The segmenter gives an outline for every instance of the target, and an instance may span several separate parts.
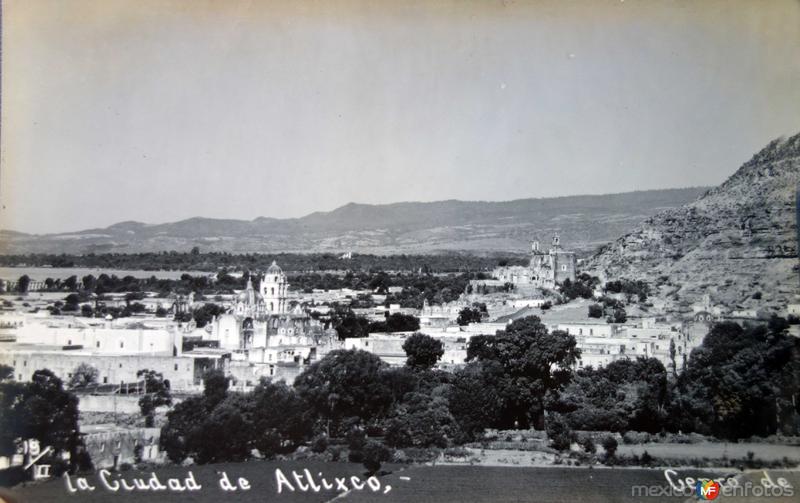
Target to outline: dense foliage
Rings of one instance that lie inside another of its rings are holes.
[[[216,272],[221,269],[244,270],[266,270],[274,259],[286,271],[403,271],[440,272],[485,271],[493,269],[499,260],[511,265],[524,265],[527,259],[523,255],[502,258],[464,254],[414,255],[399,254],[395,255],[375,255],[354,253],[350,259],[341,259],[339,255],[330,253],[235,254],[224,252],[201,253],[196,249],[195,252],[117,253],[76,255],[52,254],[0,255],[0,266],[7,267],[22,265],[33,267],[51,266],[56,267],[77,267],[131,270],[172,270]]]
[[[602,368],[572,370],[579,355],[574,338],[560,331],[549,332],[535,316],[518,320],[492,337],[474,337],[468,347],[469,363],[451,374],[433,367],[441,349],[423,336],[411,336],[404,348],[408,357],[407,366],[392,368],[370,353],[357,350],[337,350],[310,366],[296,379],[294,387],[262,381],[252,394],[229,393],[223,375],[206,375],[204,396],[189,398],[171,410],[161,440],[171,459],[178,461],[190,455],[200,462],[247,459],[254,448],[266,456],[289,452],[309,441],[314,452],[325,452],[334,438],[348,446],[350,461],[363,462],[373,472],[388,458],[387,448],[445,447],[481,438],[486,428],[544,428],[554,449],[568,449],[577,439],[574,430],[665,432],[670,431],[699,432],[730,439],[777,433],[796,434],[800,428],[797,396],[800,373],[798,340],[786,334],[787,323],[774,320],[767,325],[742,327],[732,323],[716,324],[702,345],[691,353],[686,370],[675,379],[659,360],[647,358],[617,360]],[[617,443],[610,436],[601,442],[609,458],[615,455]],[[583,438],[583,449],[593,454],[596,442]]]
[[[536,316],[514,320],[505,330],[498,331],[495,336],[478,336],[471,339],[468,346],[467,361],[498,362],[503,370],[499,381],[488,384],[497,388],[498,394],[501,398],[502,422],[499,426],[527,428],[531,425],[542,426],[545,406],[545,395],[556,393],[569,382],[572,367],[580,354],[574,337],[564,332],[558,331],[549,332]]]
[[[402,347],[407,356],[407,365],[412,368],[419,369],[430,369],[437,363],[444,353],[444,346],[442,342],[428,335],[416,333],[406,339]]]
[[[6,369],[0,373],[3,377],[0,381],[0,455],[9,455],[15,452],[18,440],[37,439],[42,447],[48,446],[52,449],[47,459],[59,460],[62,453],[69,453],[73,467],[81,460],[78,451],[81,444],[78,421],[78,397],[64,389],[63,382],[50,371],[45,369],[35,371],[29,384],[14,382]]]

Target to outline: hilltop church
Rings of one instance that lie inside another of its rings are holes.
[[[516,286],[551,289],[567,280],[574,281],[576,274],[576,260],[574,252],[565,250],[560,246],[560,239],[557,233],[553,237],[551,247],[547,253],[541,251],[538,239],[531,242],[531,258],[528,266],[509,266],[496,268],[493,272],[493,276],[499,280]]]

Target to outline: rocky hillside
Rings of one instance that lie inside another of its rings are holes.
[[[601,249],[584,267],[607,279],[623,278],[643,279],[658,288],[658,296],[676,310],[689,310],[690,304],[709,294],[714,304],[736,310],[750,310],[766,308],[781,309],[799,290],[795,202],[797,185],[800,180],[800,134],[792,137],[774,140],[740,168],[723,184],[709,191],[697,200],[681,207],[663,211],[647,219],[634,230]]]
[[[518,200],[501,202],[469,201],[408,202],[382,205],[349,204],[329,212],[318,212],[296,219],[257,218],[251,221],[196,218],[171,223],[153,224],[123,222],[105,228],[58,234],[36,235],[0,231],[0,254],[16,254],[37,252],[78,254],[111,252],[126,253],[172,250],[187,251],[197,245],[202,251],[251,252],[353,252],[386,254],[466,251],[475,253],[510,252],[527,252],[531,238],[537,235],[548,242],[554,231],[560,231],[564,245],[587,254],[625,232],[647,217],[667,208],[677,207],[697,198],[706,188],[686,188],[613,194]]]

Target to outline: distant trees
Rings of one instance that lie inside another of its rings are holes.
[[[141,413],[144,417],[146,427],[153,427],[155,412],[157,407],[172,404],[169,381],[164,379],[162,374],[153,370],[145,369],[137,371],[137,377],[143,379],[144,393],[139,400],[139,405]]]
[[[456,320],[458,325],[463,326],[469,325],[471,323],[477,323],[481,322],[482,318],[482,314],[480,310],[476,308],[464,307],[459,313],[457,320]]]
[[[385,321],[370,322],[367,328],[368,332],[401,332],[414,331],[418,330],[420,326],[418,318],[410,314],[398,313],[393,313],[386,316]]]
[[[367,337],[369,334],[368,330],[369,322],[366,318],[356,315],[351,309],[338,307],[331,313],[331,325],[337,332],[339,339]]]
[[[591,318],[602,318],[603,314],[603,308],[601,305],[597,304],[591,304],[588,308],[588,316]]]
[[[422,274],[445,273],[460,273],[466,271],[491,271],[498,263],[495,257],[449,253],[430,255],[375,255],[355,253],[350,260],[340,260],[339,254],[325,253],[234,254],[225,252],[194,252],[190,250],[186,252],[169,251],[141,253],[93,253],[77,255],[55,254],[0,255],[0,266],[14,266],[23,262],[30,266],[75,267],[132,270],[186,270],[215,272],[221,269],[236,270],[264,271],[275,259],[285,271],[309,271],[314,272],[340,270],[367,271],[391,271],[416,272],[422,269]],[[503,259],[507,265],[525,265],[528,260],[523,255]]]
[[[68,386],[69,389],[82,388],[97,383],[98,375],[98,370],[87,363],[81,363],[73,370],[72,375],[69,381]]]
[[[72,291],[76,291],[78,288],[78,281],[77,276],[73,275],[71,276],[70,276],[64,281],[64,285],[67,290]]]
[[[94,275],[88,274],[82,278],[83,289],[87,291],[94,291],[97,284],[97,280]]]
[[[63,311],[74,312],[80,310],[80,297],[77,293],[72,293],[67,296],[64,301],[64,304],[62,308]]]
[[[30,277],[27,275],[23,275],[18,279],[17,286],[17,291],[23,294],[28,292],[31,281]]]
[[[613,312],[607,319],[607,323],[625,323],[627,320],[627,314],[625,308],[616,308]]]
[[[620,293],[625,294],[629,302],[635,297],[639,302],[645,302],[649,294],[649,286],[646,281],[638,280],[619,279],[621,280],[610,281],[605,284],[605,291],[609,293]]]
[[[595,276],[591,276],[586,273],[582,273],[576,277],[574,282],[567,278],[561,285],[560,290],[565,297],[570,300],[580,297],[585,299],[589,299],[593,297],[595,288],[601,281]]]
[[[407,356],[407,366],[417,369],[429,369],[435,365],[444,354],[444,346],[442,342],[430,336],[420,333],[416,333],[406,339],[402,347]]]
[[[193,310],[193,317],[198,328],[202,328],[203,327],[213,320],[213,318],[225,313],[226,309],[222,306],[212,303],[206,303]]]

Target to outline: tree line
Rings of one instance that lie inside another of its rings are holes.
[[[428,273],[478,271],[492,270],[499,262],[514,265],[523,265],[527,259],[521,255],[512,255],[504,257],[485,256],[457,253],[445,253],[433,255],[398,254],[394,255],[377,255],[353,253],[352,258],[342,259],[338,253],[316,253],[236,254],[225,252],[202,252],[196,247],[188,252],[169,251],[146,253],[91,253],[83,255],[67,254],[46,254],[0,255],[0,266],[11,267],[23,265],[31,267],[49,266],[62,268],[83,267],[90,268],[152,271],[165,270],[215,272],[222,269],[235,270],[266,270],[274,259],[286,271],[414,271]]]

